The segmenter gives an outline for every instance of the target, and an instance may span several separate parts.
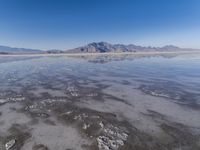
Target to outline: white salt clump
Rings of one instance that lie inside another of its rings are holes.
[[[154,96],[159,96],[159,94],[153,91],[149,93]]]
[[[30,110],[37,109],[42,109],[48,105],[54,105],[54,103],[61,102],[66,102],[66,100],[64,99],[47,99],[43,100],[39,102],[33,104],[25,107],[25,110],[29,110],[32,109]],[[49,109],[48,111],[50,111]]]
[[[33,110],[42,109],[43,108],[42,105],[40,105],[36,103],[25,107],[25,110]]]
[[[0,99],[0,104],[3,104],[7,102],[5,99]]]
[[[73,86],[69,86],[68,85],[67,90],[71,92],[74,91],[78,91],[77,88],[76,88]]]
[[[74,116],[74,120],[81,120],[82,119],[81,115],[77,115],[79,116]]]
[[[127,138],[129,136],[125,133],[117,133],[118,138],[123,140],[124,142]]]
[[[17,81],[17,78],[8,78],[10,79],[6,79],[9,81]]]
[[[13,139],[11,140],[5,144],[5,146],[6,150],[10,150],[14,145],[16,141],[17,140]]]
[[[99,136],[97,139],[98,145],[99,150],[117,150],[119,147],[124,145],[124,141],[120,139],[114,139],[113,137],[113,139],[110,137],[103,136]]]
[[[73,111],[69,111],[64,114],[68,115],[72,113],[72,112]]]
[[[9,98],[9,101],[19,102],[20,101],[24,101],[25,99],[25,97],[13,97]]]
[[[48,104],[59,102],[66,102],[66,100],[64,99],[46,99],[42,101],[41,104],[43,104],[45,107],[47,103]]]
[[[94,97],[98,95],[97,93],[90,93],[86,95],[89,97]]]
[[[158,91],[159,92],[155,91],[151,91],[150,93],[152,96],[156,96],[161,97],[170,98],[171,96],[170,95],[166,93],[162,93]],[[171,98],[178,100],[180,99],[180,96],[176,94],[177,95],[175,95]]]
[[[90,127],[90,124],[85,124],[84,122],[83,127],[84,131],[85,130]]]
[[[104,127],[104,123],[103,125],[102,120],[99,124],[101,127],[102,129]]]
[[[77,97],[79,96],[78,89],[76,87],[72,86],[68,86],[67,88],[67,92],[68,90],[72,96]]]
[[[81,114],[83,118],[87,118],[88,116],[88,115],[84,113],[82,114]]]
[[[108,128],[104,129],[104,132],[110,135],[114,135],[116,133],[114,131]]]
[[[111,126],[106,128],[105,129],[103,123],[101,122],[99,123],[102,128],[104,128],[103,133],[105,134],[103,136],[99,136],[97,139],[97,143],[98,143],[99,150],[117,150],[119,147],[124,145],[124,143],[127,139],[128,135],[124,132],[118,128],[116,127]]]
[[[80,95],[76,92],[71,92],[70,94],[74,97],[78,97]]]
[[[110,150],[110,149],[107,145],[107,144],[109,140],[107,137],[103,136],[99,136],[97,139],[98,145],[99,150]]]
[[[73,113],[73,111],[66,111],[68,112],[61,113],[60,116],[67,115],[69,115]]]

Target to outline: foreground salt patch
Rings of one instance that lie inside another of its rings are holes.
[[[81,132],[86,134],[85,135],[90,138],[93,146],[100,150],[116,150],[123,146],[127,140],[128,138],[128,131],[126,128],[114,121],[115,117],[113,115],[109,114],[106,116],[95,111],[83,109],[75,109],[73,110],[69,109],[69,110],[60,114],[60,117],[62,117],[62,119],[72,123],[73,124],[77,125],[78,128],[80,128]],[[108,118],[113,119],[114,119],[113,121],[108,120]],[[86,111],[84,112],[82,114],[82,111]]]
[[[97,141],[99,150],[116,150],[121,146],[123,146],[128,137],[128,134],[124,132],[117,127],[115,127],[111,125],[108,127],[104,127],[104,125],[101,121],[99,124],[103,130],[102,135],[97,138]]]

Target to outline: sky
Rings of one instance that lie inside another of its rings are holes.
[[[182,47],[200,48],[200,0],[0,0],[0,45],[4,45],[8,46],[41,49],[68,49],[73,48],[87,44],[91,42],[96,42],[103,41],[112,43],[133,44],[144,46],[155,46],[174,45]]]

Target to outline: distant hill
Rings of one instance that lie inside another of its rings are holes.
[[[80,47],[73,49],[67,50],[64,52],[69,53],[95,53],[118,52],[130,52],[153,51],[174,51],[189,50],[187,49],[180,48],[172,45],[170,45],[162,47],[146,47],[138,46],[131,44],[127,45],[119,44],[112,44],[105,42],[93,42],[95,43],[91,43],[85,46]]]
[[[31,54],[40,53],[44,53],[44,51],[35,49],[20,48],[9,47],[7,46],[0,46],[0,53],[3,54]]]
[[[51,49],[53,50],[49,50],[45,51],[46,53],[51,54],[55,54],[64,53],[64,51],[55,49]]]

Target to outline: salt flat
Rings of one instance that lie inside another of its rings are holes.
[[[200,55],[197,53],[185,52],[180,54],[174,53],[144,53],[130,55],[128,54],[106,54],[46,55],[0,56],[0,149],[3,150],[61,150],[72,149],[79,150],[83,149],[90,150],[145,150],[149,149],[160,150],[176,150],[180,149],[189,150],[198,150],[200,147],[200,109],[199,104],[200,92]]]

